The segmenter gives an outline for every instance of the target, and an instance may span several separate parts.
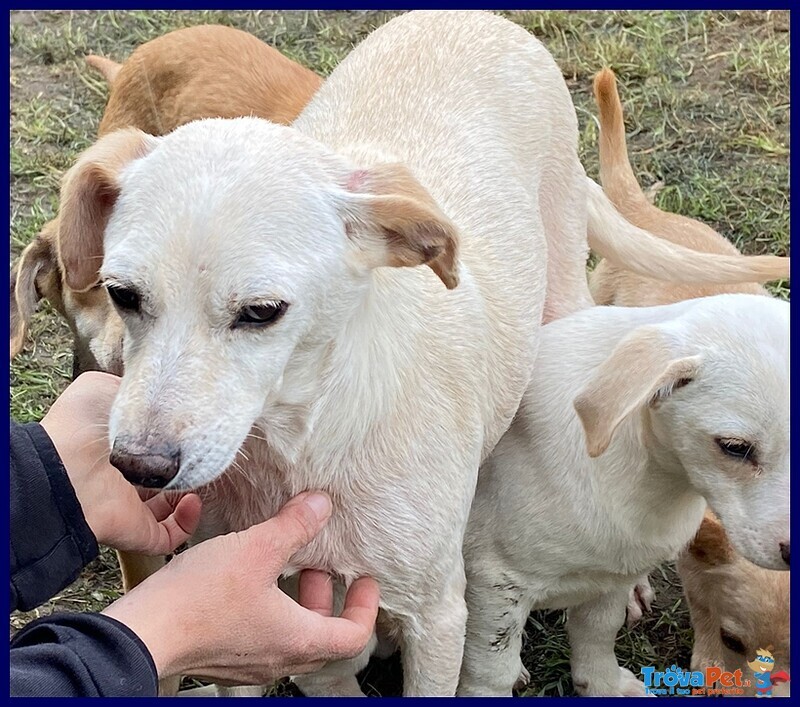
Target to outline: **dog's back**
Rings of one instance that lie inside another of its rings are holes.
[[[120,128],[134,126],[150,134],[163,135],[192,120],[215,117],[231,118],[251,115],[287,125],[298,115],[322,82],[321,78],[247,32],[221,25],[202,25],[174,31],[139,46],[121,66],[100,57],[87,58],[88,63],[103,73],[111,85],[109,100],[98,131],[99,136]]]
[[[610,69],[604,69],[595,76],[594,90],[600,118],[600,172],[603,189],[622,215],[632,223],[660,237],[697,251],[727,255],[737,255],[738,251],[732,243],[708,226],[694,219],[661,210],[650,203],[642,191],[629,162],[626,145],[622,107],[616,86],[616,77]],[[625,306],[654,306],[694,298],[729,293],[767,294],[763,287],[753,283],[714,285],[695,285],[677,284],[649,279],[618,267],[606,261],[601,261],[590,278],[593,298],[597,304]]]
[[[492,14],[475,12],[415,12],[399,17],[372,33],[337,67],[335,80],[328,79],[294,126],[333,147],[365,145],[365,152],[354,156],[359,163],[386,151],[385,160],[405,163],[460,231],[460,258],[470,275],[451,298],[462,297],[474,285],[480,293],[481,307],[473,313],[474,321],[485,320],[488,329],[485,410],[488,419],[503,410],[503,421],[491,426],[486,449],[490,449],[509,422],[504,413],[515,408],[531,367],[519,363],[533,360],[544,285],[549,299],[551,282],[544,279],[542,265],[558,260],[563,284],[576,272],[564,294],[553,297],[553,311],[563,302],[578,300],[580,286],[589,298],[584,269],[586,254],[586,212],[569,187],[570,179],[583,194],[585,176],[577,156],[577,117],[559,68],[545,48],[524,29]],[[574,220],[574,224],[557,223],[563,214]],[[448,45],[436,47],[440,36],[448,36]],[[458,337],[458,322],[451,323],[452,337]],[[573,244],[577,252],[564,255]]]

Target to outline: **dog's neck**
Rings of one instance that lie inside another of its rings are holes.
[[[265,413],[256,424],[255,436],[248,439],[243,449],[246,456],[253,446],[267,445],[269,454],[299,488],[326,488],[336,483],[336,476],[350,465],[353,451],[361,448],[378,426],[385,425],[391,411],[397,409],[397,400],[402,394],[397,363],[409,359],[407,353],[413,344],[388,335],[383,321],[392,315],[392,305],[379,281],[391,273],[375,273],[354,299],[344,323],[333,336],[324,338],[315,335],[298,346],[284,372],[282,381],[265,406]]]
[[[637,542],[656,545],[675,544],[677,550],[691,539],[699,526],[706,506],[705,499],[691,485],[686,471],[667,441],[660,440],[653,434],[649,409],[634,415],[619,427],[617,437],[627,436],[627,447],[636,451],[621,453],[622,446],[612,445],[597,461],[602,468],[590,470],[593,475],[599,472],[610,482],[605,485],[606,512],[613,513],[622,526],[630,529]],[[620,505],[620,496],[633,496],[636,502]],[[625,515],[624,522],[619,515]]]

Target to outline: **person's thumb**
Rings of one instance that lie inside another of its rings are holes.
[[[302,493],[292,499],[271,519],[245,532],[256,534],[253,540],[263,542],[264,549],[268,550],[274,561],[279,562],[282,570],[293,554],[313,540],[326,524],[331,515],[332,507],[330,497],[322,492],[313,491]]]

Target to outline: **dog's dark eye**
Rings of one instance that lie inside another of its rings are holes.
[[[106,288],[111,299],[120,309],[131,311],[138,312],[140,308],[140,296],[135,290],[117,285],[107,285]]]
[[[241,309],[234,326],[249,326],[253,327],[270,325],[279,319],[285,312],[288,307],[286,302],[280,301],[248,306]]]
[[[724,629],[721,629],[720,634],[720,638],[724,646],[734,652],[742,655],[746,655],[746,647],[742,641],[732,634]]]
[[[715,441],[722,452],[728,456],[743,461],[755,462],[755,447],[750,443],[741,439],[717,438]]]

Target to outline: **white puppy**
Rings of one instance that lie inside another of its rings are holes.
[[[469,618],[459,695],[509,695],[520,670],[521,634],[530,609],[567,608],[574,688],[582,695],[635,695],[643,693],[642,683],[616,663],[614,639],[623,622],[629,593],[638,576],[679,552],[694,536],[707,504],[720,516],[733,545],[749,560],[768,569],[789,569],[789,303],[753,295],[724,295],[653,308],[594,307],[543,327],[536,368],[516,419],[481,472],[465,543]]]

